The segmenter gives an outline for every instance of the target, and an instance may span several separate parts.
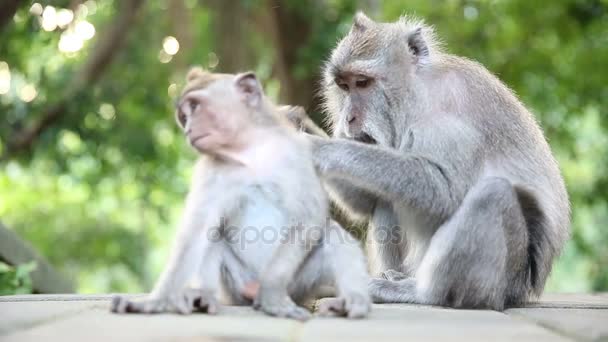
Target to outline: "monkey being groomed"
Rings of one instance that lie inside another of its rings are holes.
[[[323,315],[342,315],[351,318],[366,317],[371,307],[367,286],[369,280],[363,255],[358,242],[336,223],[328,221],[328,200],[314,167],[308,141],[291,126],[283,113],[267,100],[253,72],[236,75],[209,73],[195,67],[188,75],[188,82],[178,103],[176,117],[190,144],[201,156],[196,166],[182,221],[167,265],[151,293],[144,300],[132,300],[116,296],[111,307],[114,312],[154,313],[172,311],[182,313],[197,311],[217,313],[221,290],[231,304],[245,305],[250,304],[270,315],[300,319],[308,319],[310,312],[297,304],[313,297],[320,286],[334,286],[337,297],[324,302],[318,312]],[[248,285],[260,283],[254,302],[247,298]],[[193,277],[195,284],[188,284]]]

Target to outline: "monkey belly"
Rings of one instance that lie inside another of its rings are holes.
[[[259,275],[266,266],[286,233],[288,228],[288,219],[282,211],[273,200],[255,192],[246,196],[242,208],[235,217],[230,218],[229,224],[227,228],[229,232],[227,240],[231,250],[240,261],[253,273]]]

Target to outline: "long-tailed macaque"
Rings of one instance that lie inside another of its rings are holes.
[[[214,74],[195,68],[187,76],[188,82],[178,103],[176,118],[190,144],[201,156],[195,169],[181,224],[167,265],[150,295],[142,300],[130,300],[124,297],[115,297],[112,311],[151,313],[170,311],[189,313],[195,310],[217,313],[220,289],[227,295],[230,304],[253,304],[246,295],[249,284],[260,284],[253,306],[271,315],[301,319],[309,318],[310,313],[298,304],[312,297],[320,286],[334,286],[337,296],[320,307],[320,314],[335,314],[355,318],[365,317],[371,308],[368,290],[368,276],[362,251],[357,241],[328,217],[328,199],[313,164],[309,142],[290,125],[284,113],[297,108],[277,108],[265,97],[260,84],[253,73],[232,74]],[[187,283],[193,277],[194,285]]]
[[[489,308],[498,310],[523,303],[541,294],[553,263],[569,235],[569,202],[563,179],[542,132],[533,116],[507,87],[480,64],[464,58],[445,53],[437,42],[432,28],[417,20],[405,16],[393,23],[377,23],[359,12],[349,33],[339,42],[326,65],[322,90],[333,133],[333,139],[311,138],[315,163],[327,184],[330,195],[351,218],[369,220],[368,253],[374,278],[370,283],[370,292],[374,302],[397,302],[430,304],[464,308]]]

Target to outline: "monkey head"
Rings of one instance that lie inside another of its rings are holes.
[[[394,146],[399,138],[395,136],[395,125],[403,121],[407,106],[415,106],[417,101],[414,97],[418,90],[415,80],[417,72],[429,61],[436,45],[432,29],[421,22],[404,17],[394,23],[376,23],[360,12],[355,16],[351,31],[338,43],[324,69],[323,82],[323,94],[334,136],[353,139],[367,143],[376,143],[386,146]]]
[[[178,102],[175,115],[178,124],[183,130],[190,145],[200,153],[213,154],[223,151],[238,151],[247,146],[248,136],[261,122],[262,112],[264,112],[265,100],[262,88],[254,73],[248,72],[235,75],[211,73],[197,67],[190,70],[187,76],[187,83]]]

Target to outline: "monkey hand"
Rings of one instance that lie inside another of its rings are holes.
[[[306,309],[295,304],[291,298],[287,294],[275,289],[274,290],[261,288],[258,293],[253,305],[254,309],[259,310],[267,314],[272,316],[290,318],[300,320],[308,320],[311,316],[310,312]]]
[[[307,138],[311,146],[314,164],[318,172],[322,175],[327,175],[335,170],[335,163],[340,156],[333,152],[336,150],[335,146],[330,143],[330,139],[323,138],[316,136],[307,134]]]
[[[355,293],[343,296],[336,298],[326,298],[320,299],[317,308],[317,315],[322,317],[343,316],[352,319],[365,318],[371,310],[371,301],[368,295]]]
[[[149,314],[169,312],[176,312],[182,314],[189,314],[194,311],[199,311],[211,314],[217,313],[219,304],[216,296],[208,291],[197,289],[186,289],[176,294],[168,296],[149,296],[142,300],[131,300],[124,296],[115,296],[112,301],[111,311],[115,313],[142,313]]]
[[[282,106],[278,109],[279,113],[283,114],[298,130],[304,130],[306,121],[308,117],[303,107],[299,106],[295,106],[285,105],[287,106]]]

